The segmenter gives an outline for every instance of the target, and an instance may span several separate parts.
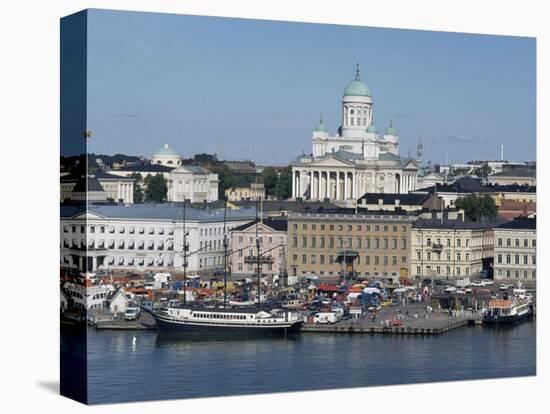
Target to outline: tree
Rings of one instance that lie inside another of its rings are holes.
[[[279,180],[279,176],[275,168],[271,167],[266,167],[262,173],[262,178],[267,195],[278,195],[277,189],[277,185]]]
[[[478,176],[481,177],[486,177],[491,174],[492,170],[492,169],[488,164],[486,161],[481,167],[476,169],[474,173]]]
[[[236,179],[234,173],[224,164],[216,164],[218,165],[213,165],[210,169],[212,173],[218,174],[218,178],[219,182],[218,187],[218,199],[225,199],[225,193],[226,189],[234,187],[236,183]]]
[[[129,175],[129,177],[134,179],[133,193],[133,197],[134,203],[142,203],[144,200],[144,193],[141,185],[143,179],[141,174],[139,173],[133,173]]]
[[[277,197],[283,199],[289,199],[292,195],[292,166],[287,166],[279,176],[276,188]]]
[[[467,221],[479,221],[483,219],[493,219],[497,216],[498,212],[496,205],[493,199],[489,195],[479,196],[472,194],[456,199],[455,206],[459,209],[464,209],[465,217]]]
[[[167,195],[167,183],[165,177],[161,174],[159,174],[152,176],[149,174],[145,177],[144,182],[146,186],[145,195],[145,201],[150,202],[162,202],[166,201]]]

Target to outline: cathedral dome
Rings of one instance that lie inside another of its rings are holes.
[[[376,128],[374,124],[372,124],[367,128],[367,132],[370,133],[376,133]]]
[[[354,80],[349,83],[346,87],[344,91],[344,96],[358,96],[371,97],[371,92],[367,85],[360,80],[359,70],[359,66],[357,63],[356,70],[356,75]]]
[[[168,144],[166,144],[156,152],[153,156],[159,157],[179,157],[179,155],[174,151],[170,148]]]

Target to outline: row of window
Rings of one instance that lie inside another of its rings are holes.
[[[426,242],[426,246],[443,247],[442,240],[441,238],[433,239],[433,241],[431,237],[427,237],[425,240]],[[462,240],[461,238],[457,238],[456,240],[455,238],[455,243],[456,247],[462,247]],[[447,247],[451,247],[451,240],[452,239],[449,238],[445,239],[445,246]],[[417,245],[422,245],[422,239],[419,237],[417,237],[416,242]],[[468,239],[465,239],[465,246],[468,247],[470,243],[470,239],[466,238]]]
[[[524,279],[531,277],[529,278],[535,279],[536,277],[536,270],[526,271],[528,270],[519,271],[521,270],[516,270],[512,272],[512,271],[508,269],[504,271],[503,269],[498,269],[496,274],[500,277],[512,278],[513,277],[517,279],[521,277],[526,278]]]
[[[123,234],[127,232],[130,234],[145,234],[146,232],[145,227],[139,227],[137,228],[132,226],[128,227],[122,226],[118,227],[118,234]],[[73,233],[80,233],[82,234],[86,232],[86,226],[82,225],[78,226],[74,225],[70,226],[66,224],[63,228],[63,232],[66,233],[72,232]],[[107,232],[107,226],[89,226],[89,233],[95,234],[96,232],[103,234]],[[165,234],[165,229],[161,228],[149,227],[146,234],[156,234],[161,235]],[[111,235],[117,232],[115,226],[109,226],[108,231]],[[166,230],[166,234],[172,235],[175,233],[172,227]]]
[[[519,248],[522,244],[524,248],[525,247],[529,247],[529,239],[525,238],[523,239],[523,243],[521,243],[521,242],[519,238],[515,238],[514,241],[514,246]],[[504,239],[502,238],[498,238],[497,241],[497,245],[501,248],[504,244]],[[507,247],[511,247],[512,245],[512,239],[510,238],[506,238],[505,241]],[[532,239],[531,242],[531,247],[535,248],[536,246],[536,239]]]
[[[521,255],[517,254],[513,255],[513,263],[512,262],[512,254],[497,254],[497,264],[513,264],[519,265],[520,264],[527,265],[531,264],[536,266],[536,255],[531,255],[531,263],[529,263],[529,255]]]
[[[372,249],[398,249],[398,238],[383,238],[383,239],[376,237],[371,239],[370,237],[363,238],[359,237],[350,237],[346,239],[340,237],[336,239],[338,248]],[[292,243],[292,247],[296,248],[300,247],[301,248],[335,248],[335,237],[331,236],[328,236],[328,246],[326,246],[326,240],[325,236],[313,236],[309,237],[305,236],[302,237],[300,246],[298,246],[298,237],[293,235]],[[407,248],[407,238],[401,238],[399,248],[403,250]]]
[[[398,229],[398,225],[364,225],[358,224],[354,226],[357,232],[363,231],[370,232],[373,228],[375,232],[380,232],[381,227],[384,232],[392,231],[397,233]],[[346,225],[341,224],[335,225],[336,224],[331,224],[327,226],[329,231],[344,231],[344,227],[348,232],[352,232],[354,225],[350,224]],[[323,224],[307,224],[305,223],[301,225],[302,231],[306,231],[309,229],[315,232],[319,226],[320,231],[326,231],[327,225]],[[297,223],[294,223],[292,226],[293,231],[297,232],[299,227]],[[406,232],[408,227],[403,225],[401,227],[401,231]]]
[[[370,265],[372,264],[377,265],[381,264],[385,265],[389,265],[391,259],[391,265],[397,265],[398,261],[398,256],[370,256],[368,255],[363,257],[363,265]],[[327,264],[331,265],[335,263],[335,255],[318,255],[319,259],[318,264]],[[301,257],[301,264],[317,264],[317,255],[313,254],[309,255],[309,263],[308,260],[308,255],[304,254]],[[361,265],[362,263],[361,256],[357,256],[357,257],[354,263],[356,265]],[[402,264],[407,262],[407,256],[400,256],[400,261]],[[292,260],[295,264],[298,260],[298,255],[293,253]]]
[[[173,251],[173,244],[170,240],[165,245],[164,241],[157,242],[155,247],[155,241],[148,241],[147,243],[143,240],[136,241],[130,240],[131,241],[119,240],[118,243],[114,240],[109,240],[106,244],[104,240],[92,241],[86,246],[86,240],[80,240],[80,246],[77,240],[72,240],[64,239],[63,244],[63,248],[73,248],[78,249],[78,248],[99,249],[106,249],[104,248],[123,250],[164,250]]]
[[[431,252],[426,252],[426,260],[428,261],[435,260],[439,261],[442,260],[442,255],[439,253],[432,254]],[[471,256],[470,253],[465,253],[464,256],[462,255],[462,252],[457,252],[456,255],[456,261],[462,261],[463,257],[465,261],[469,261]],[[419,250],[416,251],[416,256],[417,260],[422,260],[422,252]],[[445,252],[445,257],[447,262],[451,261],[451,252]],[[475,254],[473,258],[475,261]]]
[[[249,236],[248,239],[248,243],[251,244],[255,244],[255,236]],[[273,237],[271,236],[267,236],[267,243],[272,244],[273,242]],[[238,241],[241,245],[244,241],[244,236],[238,236]],[[285,240],[284,236],[280,236],[279,239],[279,244],[283,244]],[[264,236],[260,236],[258,237],[260,244],[262,244],[264,240]]]
[[[444,270],[443,267],[438,265],[432,269],[432,266],[426,266],[426,272],[423,274],[421,266],[416,266],[416,275],[420,276],[423,275],[428,275],[428,276],[433,274],[437,275],[452,276],[451,270],[451,266],[445,266]],[[462,268],[456,266],[454,276],[462,276]],[[471,268],[467,267],[463,269],[465,271],[464,275],[469,277],[470,273],[470,269]]]

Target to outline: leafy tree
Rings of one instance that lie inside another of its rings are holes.
[[[472,194],[462,197],[457,199],[455,205],[459,209],[464,209],[466,221],[479,221],[485,218],[488,219],[492,219],[496,217],[498,213],[496,205],[493,199],[489,195],[479,196]]]
[[[152,176],[149,173],[144,180],[144,184],[146,185],[145,196],[145,201],[150,202],[164,202],[167,197],[167,183],[165,177],[161,174],[159,174]]]
[[[482,177],[486,177],[491,174],[492,170],[492,168],[487,164],[489,163],[484,163],[481,167],[476,169],[475,172],[476,175]]]
[[[267,195],[277,195],[277,185],[279,180],[279,176],[275,168],[271,167],[266,167],[262,173],[262,178]]]
[[[276,188],[276,191],[278,198],[287,199],[292,196],[292,166],[287,166],[279,176]]]
[[[142,181],[143,179],[141,174],[139,173],[133,173],[129,175],[129,177],[134,179],[133,193],[133,197],[134,203],[142,203],[144,200],[144,193],[142,187]]]
[[[216,164],[218,165],[213,165],[210,169],[212,173],[218,174],[219,185],[218,186],[218,198],[222,200],[225,196],[225,190],[232,187],[236,186],[236,179],[234,173],[224,164]]]

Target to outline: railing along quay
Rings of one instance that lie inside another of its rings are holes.
[[[322,333],[355,334],[384,334],[388,335],[392,334],[403,335],[437,335],[469,325],[468,319],[456,319],[447,323],[428,326],[408,326],[404,325],[398,326],[370,326],[338,323],[328,324],[312,324],[308,323],[303,325],[301,331],[307,333]]]

